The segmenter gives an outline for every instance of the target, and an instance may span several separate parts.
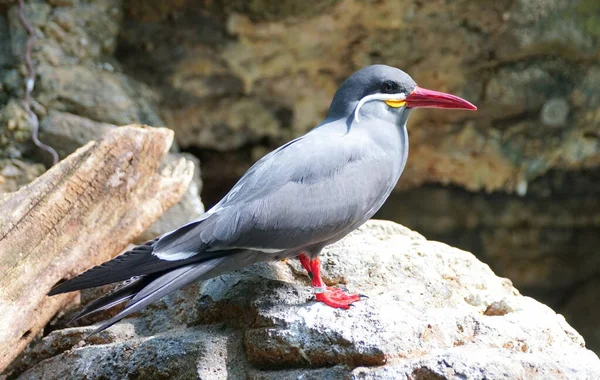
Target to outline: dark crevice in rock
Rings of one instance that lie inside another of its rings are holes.
[[[413,370],[414,371],[410,374],[412,375],[414,380],[444,380],[448,379],[446,377],[439,374],[427,367],[421,367]]]

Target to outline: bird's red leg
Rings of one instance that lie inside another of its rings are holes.
[[[304,254],[300,254],[298,257],[299,260],[304,269],[308,272],[309,276],[312,279],[311,267],[310,262],[311,262],[310,258],[306,255]]]
[[[317,301],[322,302],[331,307],[348,309],[350,304],[361,299],[358,294],[346,294],[342,289],[329,287],[324,284],[320,274],[320,260],[317,258],[311,260],[307,255],[302,254],[298,257],[302,265],[308,272],[312,282],[312,285],[315,291],[315,297]]]

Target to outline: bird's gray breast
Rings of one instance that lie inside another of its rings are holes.
[[[363,147],[367,153],[363,157],[364,182],[357,187],[356,191],[365,191],[358,197],[362,203],[361,211],[363,217],[356,221],[361,224],[370,218],[378,211],[395,187],[406,165],[408,154],[408,137],[405,123],[400,126],[390,123],[373,123],[376,124],[367,126],[368,130]]]

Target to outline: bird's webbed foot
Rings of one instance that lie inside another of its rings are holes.
[[[343,288],[330,287],[325,285],[321,278],[320,271],[320,260],[317,258],[312,259],[304,254],[299,255],[299,259],[302,265],[307,271],[311,280],[313,288],[315,292],[315,298],[318,302],[322,302],[331,307],[338,308],[349,309],[351,304],[361,299],[361,295],[348,293]]]
[[[315,290],[315,299],[320,302],[322,302],[331,307],[338,308],[348,309],[352,303],[360,300],[361,298],[359,294],[346,293],[343,289],[326,286],[324,292],[320,292],[317,290]]]

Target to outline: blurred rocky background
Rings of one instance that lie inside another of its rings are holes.
[[[476,113],[423,110],[413,112],[409,127],[411,150],[408,166],[395,192],[378,216],[404,224],[427,236],[474,252],[499,275],[510,278],[517,288],[554,308],[585,337],[588,347],[600,352],[600,193],[600,5],[596,0],[504,0],[493,2],[470,0],[371,0],[285,1],[99,0],[33,0],[25,2],[25,14],[37,34],[32,53],[37,72],[32,108],[41,121],[40,139],[57,150],[61,158],[113,126],[137,122],[174,129],[179,150],[198,157],[202,164],[202,196],[207,206],[214,204],[255,160],[274,148],[311,128],[323,118],[336,87],[357,68],[377,62],[403,68],[423,87],[450,92],[468,99],[480,107]],[[0,0],[0,192],[14,191],[45,171],[51,159],[31,142],[31,124],[21,104],[26,72],[22,57],[27,36],[17,17],[18,7],[16,1]],[[197,199],[189,215],[180,207],[183,219],[202,211]]]

